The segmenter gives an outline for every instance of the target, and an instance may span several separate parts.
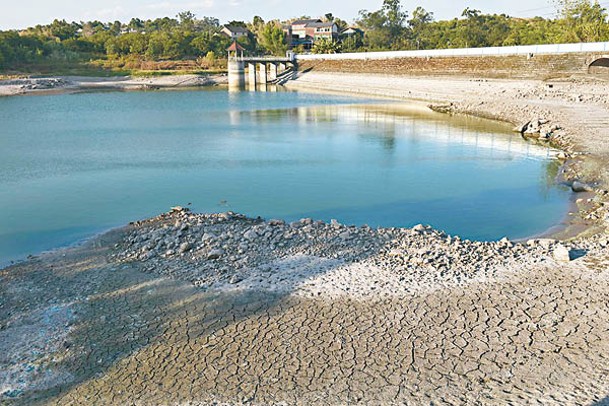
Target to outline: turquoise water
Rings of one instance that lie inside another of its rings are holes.
[[[557,166],[547,149],[527,144],[500,125],[485,121],[412,111],[396,105],[379,105],[369,101],[301,93],[229,93],[221,90],[211,91],[87,93],[45,96],[0,98],[0,263],[68,244],[109,228],[161,213],[178,204],[200,212],[236,211],[252,216],[290,220],[308,217],[328,221],[334,218],[343,223],[376,226],[410,226],[421,222],[472,239],[516,238],[536,234],[561,221],[568,207],[569,193],[552,182]]]

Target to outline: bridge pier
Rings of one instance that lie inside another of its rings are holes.
[[[245,85],[245,64],[243,61],[236,59],[229,59],[228,64],[228,82],[230,91],[236,91],[244,89]]]
[[[262,85],[266,85],[267,83],[267,69],[266,62],[264,63],[260,63],[259,66],[259,83]]]
[[[277,79],[278,71],[278,67],[276,63],[272,62],[269,65],[269,73],[268,77],[269,81],[274,81]]]
[[[256,63],[249,62],[248,65],[248,85],[250,88],[253,87],[255,88],[257,81]]]

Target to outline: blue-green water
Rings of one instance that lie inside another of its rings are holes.
[[[551,181],[558,166],[548,156],[549,150],[527,144],[501,126],[486,121],[407,111],[390,105],[361,105],[365,101],[331,96],[283,92],[230,94],[225,91],[183,91],[179,92],[118,92],[7,98],[0,99],[0,263],[68,244],[107,229],[168,210],[171,206],[191,204],[193,210],[202,212],[231,210],[253,216],[293,220],[305,217],[369,226],[411,226],[420,222],[472,239],[516,238],[542,232],[562,219],[568,207],[568,192]]]

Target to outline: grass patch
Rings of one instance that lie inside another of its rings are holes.
[[[121,61],[101,60],[93,60],[91,61],[69,62],[64,61],[58,62],[50,62],[17,66],[9,71],[0,72],[0,79],[12,79],[28,77],[47,76],[73,76],[96,77],[117,77],[121,76],[150,77],[182,75],[190,74],[201,75],[224,74],[228,71],[224,67],[204,68],[198,67],[193,61],[168,61],[152,65],[153,69],[144,69],[138,64],[126,64]]]
[[[136,77],[151,77],[166,76],[193,75],[204,75],[223,74],[228,72],[222,69],[204,70],[186,70],[182,69],[178,70],[139,70],[135,69],[130,71],[130,75]]]

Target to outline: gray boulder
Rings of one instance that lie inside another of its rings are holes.
[[[592,186],[586,183],[577,180],[572,183],[571,187],[574,192],[578,193],[587,192],[591,192],[594,190]]]

